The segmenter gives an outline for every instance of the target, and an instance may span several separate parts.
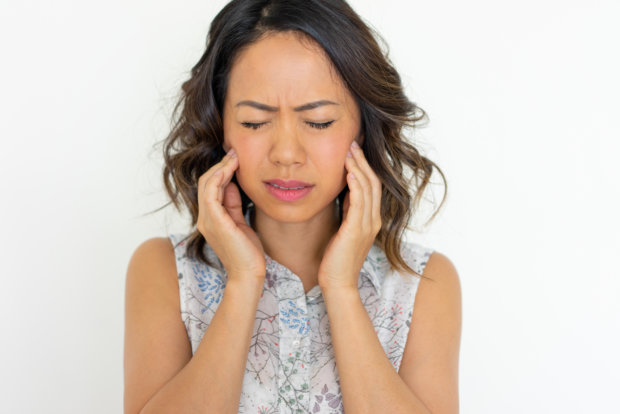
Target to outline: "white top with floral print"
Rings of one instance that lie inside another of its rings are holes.
[[[320,287],[316,286],[305,294],[301,279],[287,268],[266,256],[266,273],[264,289],[258,305],[244,377],[238,413],[344,413],[337,368],[332,345],[328,318]],[[377,245],[373,245],[361,269],[358,284],[359,293],[387,357],[398,372],[407,338],[420,276],[398,273],[391,269],[385,254]],[[169,238],[174,244],[180,294],[180,312],[194,354],[223,297],[226,283],[226,272],[210,246],[205,246],[205,254],[216,267],[212,267],[186,256],[186,235],[170,233]],[[402,256],[412,269],[421,275],[433,250],[414,243],[402,242]]]

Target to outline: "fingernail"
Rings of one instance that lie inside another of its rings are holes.
[[[232,156],[230,157],[234,157],[236,156],[236,152],[235,152],[234,148],[231,148],[228,153],[228,155]]]
[[[347,155],[348,158],[352,157],[352,155],[351,151],[349,151],[348,150]]]
[[[359,144],[355,141],[352,142],[352,147],[355,148],[359,148]]]

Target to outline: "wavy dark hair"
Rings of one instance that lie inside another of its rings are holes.
[[[378,42],[382,40],[344,0],[232,0],[213,19],[208,33],[205,52],[191,70],[191,77],[182,84],[180,97],[173,111],[171,132],[163,141],[163,155],[165,163],[163,178],[166,191],[171,200],[160,209],[173,202],[179,212],[183,203],[190,213],[193,230],[186,240],[188,256],[212,265],[205,253],[205,239],[195,227],[198,215],[197,184],[199,177],[225,155],[223,148],[223,105],[232,65],[238,53],[265,35],[278,32],[295,32],[317,43],[324,51],[358,104],[361,111],[362,150],[371,167],[383,184],[381,211],[383,223],[375,242],[383,249],[392,268],[417,274],[403,259],[401,251],[403,234],[420,202],[434,169],[441,175],[446,190],[439,206],[426,223],[432,221],[443,205],[447,194],[447,183],[443,173],[434,162],[421,155],[417,148],[407,141],[403,130],[415,127],[428,115],[405,96],[400,77]],[[239,186],[244,214],[252,203]],[[342,202],[347,190],[346,186],[338,198],[342,210]]]

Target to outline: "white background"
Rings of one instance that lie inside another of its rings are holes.
[[[410,237],[448,255],[459,271],[463,294],[463,325],[460,372],[461,413],[620,413],[616,395],[620,380],[620,274],[618,270],[620,193],[618,184],[620,68],[620,5],[619,1],[486,0],[421,2],[352,0],[352,6],[384,36],[411,99],[428,112],[430,123],[414,135],[418,144],[448,175],[448,202],[436,220]],[[162,161],[159,150],[151,147],[168,132],[170,111],[182,81],[202,53],[208,24],[225,1],[25,1],[0,3],[0,94],[1,272],[0,411],[10,413],[121,413],[125,269],[133,250],[145,239],[187,229],[185,218],[173,210],[142,216],[166,203],[161,180]]]

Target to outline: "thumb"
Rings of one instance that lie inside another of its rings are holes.
[[[232,182],[229,182],[224,189],[223,202],[224,207],[235,223],[240,224],[247,224],[243,215],[241,198],[239,190],[236,184]]]

